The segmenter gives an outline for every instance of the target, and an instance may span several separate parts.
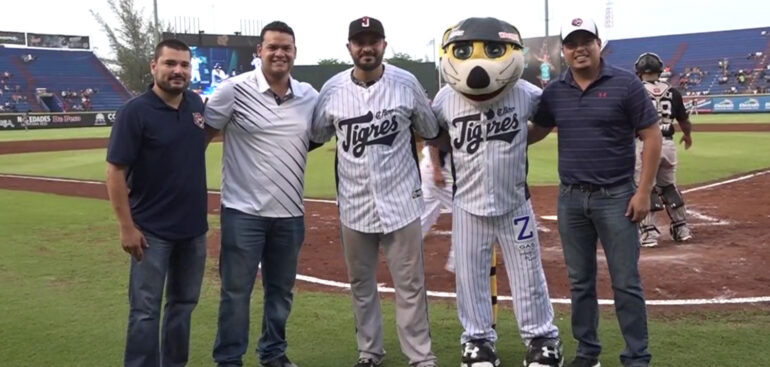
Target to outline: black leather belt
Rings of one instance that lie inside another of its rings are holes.
[[[569,189],[573,190],[577,190],[583,192],[594,192],[599,191],[603,189],[609,189],[629,183],[632,180],[626,179],[612,184],[604,185],[599,185],[591,183],[583,183],[569,184],[565,184]]]
[[[668,140],[673,140],[673,136],[663,136],[663,139]]]

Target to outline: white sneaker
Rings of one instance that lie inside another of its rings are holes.
[[[645,229],[642,233],[640,237],[641,247],[656,247],[658,244],[658,239],[660,235],[659,231],[654,227],[649,229]]]
[[[691,240],[693,237],[692,232],[686,224],[682,224],[675,227],[671,227],[671,235],[674,240],[678,242],[685,242]]]

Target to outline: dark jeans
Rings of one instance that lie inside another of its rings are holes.
[[[634,183],[628,183],[594,191],[583,191],[561,184],[558,203],[558,225],[571,289],[573,337],[578,341],[577,356],[597,358],[602,350],[597,335],[599,312],[596,290],[597,261],[596,256],[597,238],[601,241],[610,273],[617,317],[626,345],[619,358],[624,366],[646,366],[651,358],[648,348],[648,337],[645,304],[638,267],[640,244],[636,224],[624,215],[635,188]]]
[[[213,351],[213,358],[221,366],[242,366],[242,355],[247,351],[249,335],[249,304],[260,263],[264,293],[263,305],[262,331],[257,350],[261,361],[266,362],[280,357],[285,354],[287,346],[285,334],[286,323],[291,309],[299,250],[304,239],[304,217],[280,218],[259,217],[231,209],[223,208],[221,214],[221,238],[220,267],[221,287],[217,334]]]
[[[130,308],[126,343],[124,357],[124,365],[128,367],[185,366],[188,359],[191,314],[198,302],[204,270],[206,253],[206,234],[191,239],[178,241],[167,241],[144,232],[149,247],[144,250],[144,259],[140,262],[131,259],[129,286],[129,302]],[[159,346],[159,318],[164,286],[166,290],[166,302],[164,307],[163,322]]]

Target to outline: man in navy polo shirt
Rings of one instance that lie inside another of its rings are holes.
[[[207,233],[205,159],[206,138],[203,116],[203,104],[199,96],[186,90],[190,80],[190,51],[187,45],[177,40],[164,40],[157,45],[150,66],[154,82],[147,92],[129,101],[118,110],[108,145],[106,178],[109,197],[120,227],[120,241],[123,249],[131,255],[129,290],[130,310],[124,360],[124,366],[184,366],[188,359],[191,314],[198,301],[204,269]],[[159,316],[164,284],[166,293],[162,331],[159,338]]]
[[[616,313],[627,346],[619,358],[625,367],[647,367],[652,356],[649,352],[645,304],[638,267],[640,244],[636,225],[649,213],[650,194],[659,160],[662,140],[656,111],[649,101],[643,86],[636,76],[630,72],[607,64],[600,56],[601,44],[595,23],[589,19],[574,18],[562,27],[562,50],[569,69],[545,88],[528,140],[533,143],[545,137],[554,127],[558,128],[559,173],[561,182],[558,201],[558,224],[571,290],[573,335],[578,342],[576,357],[569,367],[598,367],[601,348],[598,338],[598,305],[596,291],[596,250],[597,238],[602,243],[612,281]],[[634,139],[638,134],[646,147],[642,157],[642,171],[638,189],[634,184],[635,151]]]

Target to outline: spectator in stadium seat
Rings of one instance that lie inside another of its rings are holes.
[[[129,315],[123,367],[183,366],[188,362],[191,315],[198,302],[205,267],[207,220],[207,203],[205,157],[206,139],[203,114],[203,104],[197,94],[186,90],[190,79],[190,52],[188,46],[177,40],[164,40],[157,45],[150,66],[154,82],[147,92],[129,101],[118,110],[107,149],[107,191],[120,227],[120,245],[131,255],[128,291]],[[162,328],[160,319],[162,302],[164,298]]]
[[[719,84],[724,84],[728,82],[729,78],[727,74],[725,73],[724,73],[719,76],[718,81]]]
[[[737,82],[742,85],[745,84],[746,80],[746,76],[742,71],[740,72],[739,72],[736,78]]]

